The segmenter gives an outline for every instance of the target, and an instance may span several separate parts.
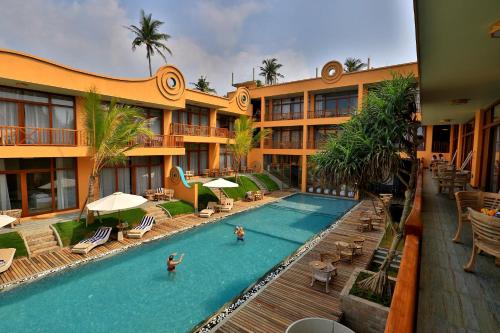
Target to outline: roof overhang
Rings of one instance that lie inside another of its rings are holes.
[[[481,2],[466,0],[414,0],[420,84],[422,119],[423,124],[442,124],[444,119],[451,123],[463,123],[473,118],[475,112],[490,105],[500,98],[500,39],[491,37],[491,30],[493,26],[500,18],[500,0],[485,0]]]

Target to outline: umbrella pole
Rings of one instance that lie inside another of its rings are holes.
[[[98,218],[101,224],[103,223],[100,215],[99,211],[96,211]]]

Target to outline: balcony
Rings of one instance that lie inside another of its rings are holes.
[[[172,123],[171,126],[170,133],[173,135],[199,136],[209,137],[230,138],[234,138],[234,132],[229,130],[228,128],[224,128],[212,127],[201,125],[195,125],[176,123]]]
[[[265,140],[264,143],[264,148],[269,149],[302,149],[302,141],[281,141]]]
[[[150,137],[144,136],[140,136],[129,144],[140,147],[151,148],[184,148],[184,141],[182,136],[170,135],[161,135],[157,134]]]
[[[0,128],[0,146],[16,146],[20,145],[39,146],[72,146],[85,145],[87,138],[83,131],[79,130],[60,128],[42,128],[30,127],[8,126],[1,125]]]
[[[303,119],[303,113],[301,112],[293,112],[289,113],[266,113],[265,116],[265,121],[272,121],[291,120],[296,120]]]
[[[307,142],[307,148],[310,149],[324,149],[327,143],[327,140],[312,140]]]
[[[346,109],[334,109],[330,110],[317,110],[308,112],[308,118],[310,119],[321,118],[342,117],[350,117],[354,115],[355,114],[355,110],[351,109],[352,110]]]

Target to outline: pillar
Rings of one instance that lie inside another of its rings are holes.
[[[464,125],[460,123],[458,131],[457,149],[456,168],[460,168],[463,161],[462,157],[463,153],[463,141],[464,129]]]
[[[367,88],[365,92],[365,89],[362,83],[358,84],[358,109],[361,109],[363,104],[363,100],[365,93],[367,90]]]
[[[302,192],[306,192],[307,180],[307,154],[303,154],[301,157],[301,183],[300,188]]]
[[[482,129],[483,125],[484,111],[479,110],[475,112],[474,130],[473,147],[473,152],[471,166],[471,185],[475,187],[479,185],[481,165],[482,153],[483,131]]]
[[[215,109],[210,109],[209,116],[209,126],[212,127],[216,127],[217,121],[217,110]]]
[[[171,133],[172,115],[173,111],[171,110],[166,109],[164,110],[163,111],[163,134],[165,135],[169,135],[173,133]]]
[[[209,146],[209,161],[208,168],[211,169],[219,169],[219,165],[220,161],[219,159],[220,151],[220,144],[218,143],[210,143]]]
[[[303,113],[304,111],[303,119],[308,119],[309,105],[309,91],[304,91],[303,104]]]
[[[261,125],[265,120],[265,113],[267,112],[266,107],[265,100],[265,96],[261,97],[261,112],[260,119]],[[264,140],[265,139],[261,138],[260,143],[260,149],[263,149],[264,145]],[[262,126],[260,127],[261,131],[262,131],[264,127]],[[263,164],[263,159],[261,162],[262,166]]]

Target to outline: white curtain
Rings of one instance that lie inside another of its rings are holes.
[[[149,178],[148,167],[137,167],[135,168],[136,176],[136,194],[138,195],[142,195],[146,192],[145,191],[149,189]]]
[[[116,192],[115,172],[115,168],[105,168],[101,171],[99,179],[100,187],[100,197],[104,197]]]
[[[9,191],[7,183],[7,179],[5,174],[0,174],[0,210],[7,210],[11,209],[11,205]],[[0,159],[0,170],[5,170],[5,163],[4,159]]]
[[[32,127],[32,129],[26,130],[26,143],[30,144],[43,143],[49,143],[49,133],[46,131],[37,131],[38,128],[50,128],[49,119],[49,112],[48,107],[44,106],[38,105],[25,104],[25,127]]]
[[[0,126],[18,126],[18,112],[16,103],[6,102],[0,102]],[[16,133],[14,129],[0,129],[0,144],[15,144],[16,137]]]
[[[151,179],[151,186],[154,190],[155,189],[159,187],[162,187],[163,171],[163,167],[162,165],[158,165],[156,166],[152,166],[151,169],[151,175],[150,173]]]
[[[130,172],[130,168],[119,168],[118,170],[117,168],[118,178],[118,188],[117,190],[124,193],[131,193],[131,183]]]
[[[190,152],[189,154],[190,159],[189,164],[190,164],[188,170],[193,172],[194,175],[198,175],[199,174],[198,165],[198,152]]]
[[[64,170],[56,170],[56,182],[55,182],[57,197],[57,209],[65,209],[72,208],[76,207],[76,179],[75,170],[69,169]],[[64,167],[65,163],[65,158],[56,158],[56,169]]]
[[[52,120],[53,124],[52,128],[69,129],[75,129],[74,120],[74,111],[72,107],[53,106],[53,118]],[[52,132],[52,142],[58,144],[68,144],[75,145],[75,137],[72,131],[58,131],[56,130]]]

